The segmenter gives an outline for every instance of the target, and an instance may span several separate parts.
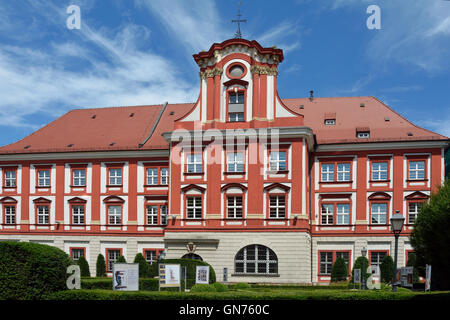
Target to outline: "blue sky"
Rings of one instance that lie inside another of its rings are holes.
[[[238,1],[180,0],[79,0],[61,1],[23,0],[11,1],[1,0],[0,5],[0,119],[0,145],[13,143],[74,108],[171,103],[196,101],[199,91],[198,68],[192,58],[192,54],[209,49],[212,43],[232,38],[237,28],[230,21],[236,18]],[[281,98],[307,97],[312,89],[317,97],[354,96],[376,96],[415,124],[450,137],[450,0],[303,0],[275,2],[251,0],[244,0],[240,9],[247,22],[242,25],[243,38],[259,41],[263,46],[276,46],[284,50],[285,59],[279,68],[278,90]],[[66,10],[69,5],[79,5],[81,12],[81,30],[69,30],[66,25],[67,15]],[[369,30],[366,25],[368,5],[377,4],[381,10],[381,30]]]

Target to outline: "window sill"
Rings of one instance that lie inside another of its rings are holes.
[[[319,184],[344,184],[353,183],[352,179],[347,181],[319,181]]]
[[[86,185],[78,185],[80,186],[74,185],[70,185],[70,188],[86,188]]]
[[[16,186],[3,186],[3,188],[9,189],[14,188],[14,189],[18,187]]]
[[[273,170],[269,170],[265,172],[267,173],[265,174],[288,174],[289,172],[289,170],[279,170],[277,171]]]
[[[391,182],[391,180],[369,180],[369,183],[387,183]]]
[[[426,182],[429,180],[427,179],[407,179],[406,182]]]
[[[184,172],[185,177],[186,175],[189,176],[189,175],[191,176],[200,175],[204,175],[204,172]]]
[[[241,277],[280,277],[280,274],[276,273],[278,274],[258,274],[240,273],[233,273],[232,276]]]
[[[145,188],[154,187],[168,187],[168,184],[145,184],[144,186]]]
[[[49,185],[47,186],[36,186],[36,189],[42,189],[51,188],[51,186]]]
[[[245,175],[246,173],[245,171],[239,172],[232,172],[228,171],[223,173],[225,174],[223,175]]]
[[[121,185],[106,185],[107,188],[112,188],[117,187],[115,188],[119,187],[122,188],[123,187],[122,183]]]

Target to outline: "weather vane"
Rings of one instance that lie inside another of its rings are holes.
[[[242,3],[241,0],[239,2],[238,8],[238,12],[237,17],[239,18],[235,20],[231,20],[232,23],[234,23],[236,22],[238,27],[237,32],[235,34],[235,38],[242,38],[242,34],[240,28],[240,23],[242,22],[246,22],[248,21],[244,19],[240,19],[242,15],[240,13],[240,8]]]

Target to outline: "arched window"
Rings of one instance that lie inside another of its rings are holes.
[[[243,248],[236,254],[235,259],[235,274],[278,274],[278,260],[276,255],[273,250],[269,248],[262,245],[250,245]]]
[[[187,259],[198,260],[203,261],[202,257],[194,253],[189,253],[184,255],[183,254],[182,259]]]

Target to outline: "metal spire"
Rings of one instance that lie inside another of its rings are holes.
[[[231,20],[232,23],[234,23],[236,22],[238,27],[237,32],[235,34],[235,38],[242,38],[242,34],[240,28],[240,23],[242,22],[246,22],[248,21],[244,19],[240,19],[242,15],[240,13],[240,8],[242,3],[241,0],[239,2],[238,8],[238,12],[237,17],[239,18],[235,20]]]

